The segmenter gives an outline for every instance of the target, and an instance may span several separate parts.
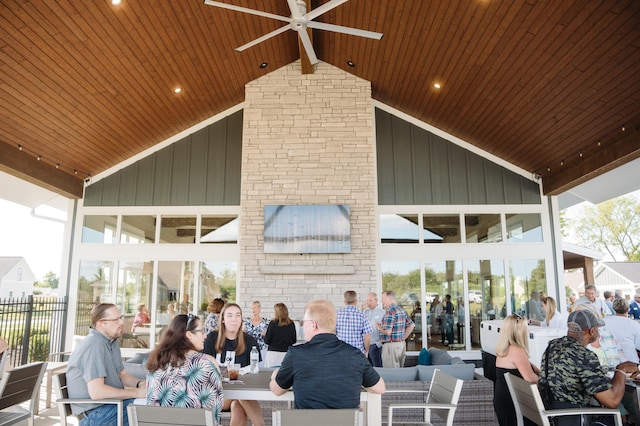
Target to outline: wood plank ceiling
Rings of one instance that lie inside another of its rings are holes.
[[[384,33],[380,41],[314,29],[314,46],[318,59],[372,82],[373,98],[452,134],[530,172],[542,176],[545,194],[557,194],[640,155],[640,0],[350,0],[315,20]],[[300,58],[296,33],[291,30],[239,53],[233,49],[281,26],[282,22],[205,5],[202,0],[124,0],[116,7],[108,0],[2,0],[0,8],[0,169],[69,197],[81,197],[84,180],[244,100],[244,84]],[[228,3],[289,16],[286,0],[221,0]],[[312,0],[312,8],[327,0]]]

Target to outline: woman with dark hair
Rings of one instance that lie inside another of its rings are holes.
[[[153,406],[168,406],[192,408],[204,408],[212,411],[215,419],[219,422],[220,412],[223,408],[223,396],[220,372],[216,360],[209,355],[200,352],[204,346],[204,334],[201,322],[197,316],[190,315],[177,315],[168,326],[158,346],[152,351],[147,360],[146,367],[149,372],[147,379],[147,404]]]
[[[295,325],[289,317],[288,308],[284,303],[278,303],[274,305],[274,319],[269,323],[264,340],[268,347],[265,362],[265,367],[272,367],[280,365],[289,347],[296,343],[297,337]]]
[[[212,331],[218,330],[219,324],[219,315],[224,305],[224,301],[220,298],[216,298],[211,301],[207,307],[208,315],[205,322],[205,328],[204,326],[205,335],[208,335]]]
[[[226,361],[232,352],[234,356],[232,363],[236,363],[244,367],[250,364],[250,353],[253,346],[259,347],[256,339],[243,331],[243,320],[241,307],[234,303],[228,303],[223,308],[220,314],[219,329],[208,334],[204,342],[203,352],[215,357],[219,355],[222,362]],[[241,400],[231,402],[231,419],[230,426],[246,425],[247,418],[256,426],[264,426],[265,423],[261,408],[258,401]]]

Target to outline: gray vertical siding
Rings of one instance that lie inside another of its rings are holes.
[[[396,117],[380,109],[376,109],[376,137],[379,205],[459,205],[482,204],[541,204],[539,185],[476,154],[466,150],[436,135]]]
[[[200,205],[240,205],[240,195],[242,128],[243,116],[241,111],[204,128],[92,185],[85,188],[84,206],[177,206]]]

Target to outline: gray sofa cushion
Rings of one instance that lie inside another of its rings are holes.
[[[447,365],[451,364],[452,358],[447,351],[432,347],[428,349],[431,355],[431,365]]]
[[[463,380],[474,380],[475,365],[462,363],[463,364],[443,365],[417,366],[418,372],[418,381],[431,381],[435,368],[453,377]]]
[[[417,380],[418,376],[418,367],[391,368],[374,367],[375,369],[383,379],[385,382],[398,381],[408,381]]]

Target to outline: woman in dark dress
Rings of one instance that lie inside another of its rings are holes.
[[[496,380],[494,386],[494,409],[499,422],[500,426],[509,426],[517,424],[515,409],[504,376],[507,372],[522,378],[531,383],[538,383],[539,367],[530,363],[528,349],[528,329],[527,320],[513,313],[504,320],[500,331],[496,349]]]
[[[281,362],[289,347],[296,343],[297,337],[295,325],[289,317],[288,308],[284,303],[278,303],[274,305],[274,318],[269,324],[264,339],[265,343],[269,346],[266,354],[265,367],[271,367],[280,366]]]

